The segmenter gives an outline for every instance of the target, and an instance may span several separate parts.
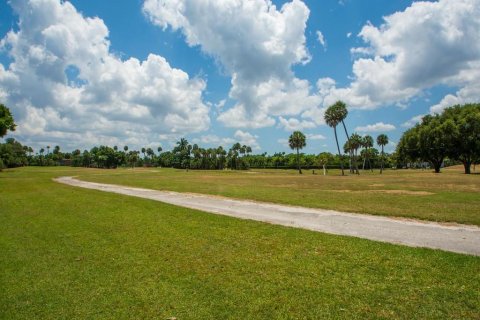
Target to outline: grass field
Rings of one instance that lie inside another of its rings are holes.
[[[270,170],[256,170],[236,172],[228,171],[189,171],[166,169],[142,169],[89,172],[80,175],[81,179],[92,181],[142,187],[163,190],[212,194],[230,197],[336,210],[351,212],[422,219],[436,221],[480,225],[480,175],[464,175],[461,167],[443,170],[442,174],[435,174],[429,171],[413,170],[387,170],[382,176],[378,172],[341,177],[338,172],[333,172],[329,175],[312,175],[310,170],[299,176],[296,171]]]
[[[63,175],[80,175],[89,179],[123,181],[173,189],[190,189],[204,181],[204,187],[195,191],[218,193],[219,184],[202,177],[217,177],[217,173],[183,173],[166,170],[147,172],[80,170],[65,168],[26,168],[0,172],[0,315],[1,319],[165,319],[169,317],[180,319],[307,319],[330,318],[363,319],[480,319],[480,258],[434,250],[405,247],[346,237],[336,236],[213,215],[147,200],[70,187],[52,182],[51,177]],[[261,188],[275,180],[290,181],[290,174],[274,174],[270,180],[264,175],[254,178],[248,175],[231,174],[239,182],[237,192],[248,189],[249,179],[257,179]],[[293,184],[300,184],[317,177],[305,176],[294,180]],[[155,183],[150,177],[171,182]],[[229,182],[222,193],[228,195]],[[191,187],[186,186],[189,179],[193,181]]]

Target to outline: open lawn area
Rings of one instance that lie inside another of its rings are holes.
[[[341,177],[339,171],[332,171],[326,176],[320,175],[321,171],[317,171],[318,175],[313,175],[310,171],[304,170],[304,175],[299,175],[295,170],[208,171],[192,171],[152,168],[122,169],[107,171],[86,171],[78,177],[83,180],[141,187],[153,189],[210,194],[238,198],[358,213],[412,218],[444,222],[453,222],[476,225],[480,225],[480,174],[464,175],[461,166],[448,169],[444,169],[442,173],[436,174],[431,171],[413,170],[387,170],[381,175],[377,172],[361,172],[361,176],[351,175]]]
[[[71,187],[53,182],[52,177],[75,175],[90,180],[180,191],[189,191],[312,206],[328,206],[335,209],[387,214],[390,207],[395,215],[401,215],[401,204],[415,199],[405,210],[412,213],[419,208],[423,218],[435,218],[428,206],[444,209],[438,219],[478,224],[478,200],[479,176],[465,176],[454,172],[435,176],[429,173],[387,172],[384,176],[330,177],[306,175],[300,177],[289,172],[257,173],[237,172],[185,172],[163,169],[105,170],[60,168],[24,168],[0,172],[0,319],[165,319],[171,317],[182,319],[316,319],[320,318],[373,319],[478,319],[480,315],[480,258],[428,249],[413,248],[272,225],[209,214],[142,199]],[[381,192],[363,192],[367,189],[400,190],[431,192],[432,196]],[[370,186],[381,182],[385,186]],[[354,208],[357,200],[360,209]]]

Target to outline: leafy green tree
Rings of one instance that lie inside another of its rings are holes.
[[[292,133],[292,134],[289,138],[289,145],[291,149],[296,149],[296,153],[297,157],[296,156],[297,167],[300,175],[302,172],[300,164],[300,159],[299,150],[306,146],[306,139],[305,135],[301,132],[300,131],[296,131]]]
[[[384,165],[384,146],[388,144],[389,142],[388,136],[384,134],[380,134],[377,138],[377,145],[381,146],[381,164],[380,171],[381,175],[383,173]]]
[[[127,160],[128,162],[132,168],[133,169],[135,168],[135,164],[139,161],[139,152],[134,150],[131,150],[127,155]]]
[[[0,138],[4,137],[7,133],[9,131],[15,131],[16,125],[14,121],[13,117],[10,111],[5,105],[1,104],[0,105]]]
[[[344,174],[344,170],[341,151],[340,150],[336,128],[339,123],[340,123],[342,114],[339,114],[338,109],[335,105],[331,105],[333,106],[328,107],[326,111],[325,110],[324,119],[325,121],[328,126],[333,128],[338,152],[338,155],[340,159],[341,170],[342,172],[342,177]]]
[[[331,162],[333,161],[333,156],[331,153],[327,152],[323,152],[318,155],[318,162],[321,167],[322,165],[323,171],[323,175],[325,176],[327,172],[326,166]]]
[[[24,148],[24,146],[13,138],[8,138],[4,144],[0,144],[0,170],[4,167],[11,168],[25,166],[29,163],[28,162],[26,151],[29,148]]]
[[[173,148],[174,160],[174,167],[186,169],[188,171],[190,164],[190,159],[192,147],[185,138],[181,138],[177,143],[174,149]]]
[[[450,146],[447,153],[449,157],[462,162],[464,166],[464,170],[465,174],[471,174],[471,166],[474,161],[480,158],[480,103],[475,104],[457,105],[445,109],[441,116],[443,124],[450,120],[454,126],[451,137]]]
[[[444,120],[438,115],[428,115],[423,118],[421,123],[406,131],[402,136],[397,147],[397,157],[404,157],[413,161],[418,160],[430,162],[434,168],[435,172],[439,173],[444,160],[454,147],[455,140],[456,128],[454,121],[451,119]]]

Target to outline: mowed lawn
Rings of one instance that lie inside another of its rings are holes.
[[[337,236],[214,215],[168,205],[153,201],[66,186],[51,181],[52,177],[64,175],[90,175],[105,174],[102,180],[186,190],[188,181],[197,186],[204,179],[205,187],[197,191],[215,193],[222,183],[208,183],[225,177],[212,173],[181,173],[170,170],[131,174],[127,171],[74,170],[67,168],[27,168],[3,171],[0,177],[0,319],[165,319],[171,317],[182,319],[308,319],[331,318],[358,319],[480,319],[480,258],[434,250],[405,247],[347,237]],[[318,177],[294,177],[288,174],[283,178],[275,174],[271,180],[259,174],[259,190],[263,190],[268,181],[290,181],[296,185]],[[232,174],[239,183],[236,190],[246,190],[254,177]],[[228,194],[231,181],[222,193]],[[160,181],[171,180],[156,184],[152,177]]]
[[[462,166],[444,170],[441,174],[436,174],[431,171],[413,170],[387,170],[381,175],[377,172],[361,172],[360,176],[350,175],[342,177],[339,171],[333,171],[324,177],[318,169],[315,176],[310,170],[304,170],[304,174],[300,175],[294,170],[208,171],[191,171],[153,168],[121,169],[108,171],[88,172],[81,174],[79,178],[84,180],[165,190],[211,194],[237,198],[271,202],[359,213],[412,218],[444,222],[454,222],[466,224],[480,225],[480,174],[464,175]]]

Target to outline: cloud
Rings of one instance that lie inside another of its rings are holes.
[[[327,45],[326,40],[325,40],[324,36],[321,31],[317,30],[316,33],[318,42],[321,44],[324,49],[325,51],[327,47]]]
[[[354,108],[371,109],[382,105],[405,101],[420,94],[425,89],[440,85],[444,85],[461,88],[455,96],[446,97],[447,100],[465,101],[480,94],[478,83],[480,76],[480,19],[480,2],[476,0],[441,0],[433,2],[423,1],[414,3],[404,11],[384,17],[384,22],[379,28],[369,23],[364,26],[359,34],[366,46],[351,49],[356,59],[353,65],[353,80],[349,87],[343,88],[333,88],[323,96],[324,105],[341,98]],[[434,109],[442,108],[449,101],[445,101]]]
[[[391,124],[386,124],[382,122],[378,122],[378,123],[370,125],[364,126],[360,126],[355,128],[355,131],[358,132],[366,133],[371,132],[387,132],[391,131],[396,130],[395,126]]]
[[[182,32],[188,45],[200,47],[202,51],[215,59],[231,77],[231,88],[228,96],[236,102],[235,106],[223,111],[217,119],[226,126],[238,128],[259,128],[275,125],[274,116],[297,115],[306,110],[315,107],[319,102],[318,97],[310,94],[311,89],[308,81],[297,79],[291,69],[293,65],[309,63],[311,57],[305,45],[306,40],[305,33],[309,10],[301,0],[295,0],[286,3],[279,9],[271,1],[263,0],[240,1],[234,0],[214,1],[204,0],[145,0],[143,7],[144,14],[155,24],[162,28],[169,28]]]
[[[217,109],[221,109],[225,106],[226,102],[226,99],[224,99],[220,100],[217,104],[216,102],[215,106]]]
[[[201,138],[195,138],[191,141],[195,142],[193,143],[211,145],[216,146],[222,145],[224,148],[231,144],[232,144],[236,141],[235,140],[231,138],[222,138],[218,136],[213,134],[208,134],[210,135],[203,135],[199,137]]]
[[[255,150],[259,150],[261,149],[259,144],[257,140],[258,136],[245,131],[239,130],[237,130],[234,135],[234,137],[241,145],[245,145],[249,146],[253,149]]]
[[[320,134],[308,134],[306,135],[307,139],[312,140],[325,140],[326,138],[326,137]]]
[[[278,127],[290,132],[293,131],[302,131],[306,129],[315,128],[316,126],[314,122],[310,121],[303,120],[299,120],[295,118],[292,118],[286,119],[282,117],[279,117],[279,122]]]
[[[0,97],[12,108],[19,126],[16,135],[28,144],[41,145],[53,140],[67,147],[88,146],[101,143],[116,144],[121,142],[136,145],[144,145],[155,141],[163,134],[184,134],[206,130],[210,123],[208,106],[201,99],[207,83],[201,79],[191,78],[182,70],[174,68],[161,56],[150,54],[143,62],[133,57],[123,61],[110,51],[109,30],[100,18],[83,17],[70,2],[54,0],[18,0],[10,2],[19,19],[18,29],[9,31],[0,44],[12,59],[12,63],[7,67],[0,65]]]
[[[418,123],[422,121],[422,119],[425,115],[423,114],[421,114],[413,117],[409,120],[405,122],[401,125],[402,127],[409,128],[414,126]]]

